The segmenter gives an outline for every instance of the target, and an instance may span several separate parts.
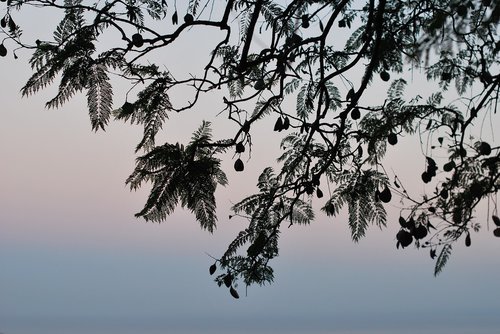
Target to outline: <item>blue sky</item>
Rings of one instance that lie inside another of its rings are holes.
[[[479,234],[473,234],[472,248],[458,244],[446,270],[436,279],[432,274],[434,263],[425,250],[395,250],[398,211],[397,202],[389,205],[390,223],[386,230],[370,229],[367,237],[358,244],[351,243],[344,216],[331,220],[320,214],[311,227],[295,227],[282,232],[281,257],[274,262],[276,281],[272,286],[238,288],[242,298],[234,301],[225,288],[218,288],[207,273],[212,261],[207,253],[218,257],[245,222],[227,219],[229,205],[253,190],[257,174],[272,158],[271,150],[257,148],[276,139],[273,134],[260,136],[246,175],[229,174],[231,186],[218,192],[220,225],[214,236],[201,231],[190,214],[178,210],[162,225],[146,223],[133,217],[146,198],[147,189],[130,193],[123,183],[135,164],[133,150],[139,138],[140,129],[114,122],[105,133],[91,133],[82,95],[58,110],[43,110],[44,103],[54,91],[21,100],[19,89],[28,77],[27,54],[22,54],[16,62],[10,56],[1,60],[0,98],[2,103],[0,134],[0,331],[5,334],[84,333],[88,334],[107,333],[351,333],[491,333],[500,326],[498,281],[500,277],[500,244],[485,227]],[[407,143],[390,152],[388,157],[410,177],[415,174],[415,147],[409,138]],[[211,110],[204,110],[187,120],[174,119],[166,128],[166,137],[175,141],[187,136]],[[478,212],[478,219],[485,220],[485,212]],[[232,164],[230,159],[225,164],[229,170]]]

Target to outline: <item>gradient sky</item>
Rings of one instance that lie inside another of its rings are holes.
[[[230,186],[218,192],[220,220],[216,233],[212,235],[200,230],[191,214],[178,210],[163,224],[146,223],[133,217],[147,197],[147,188],[131,193],[123,183],[134,167],[134,148],[141,134],[140,128],[113,122],[105,133],[91,133],[83,94],[58,110],[43,110],[44,103],[54,92],[53,87],[38,96],[21,99],[19,90],[30,74],[27,64],[28,54],[23,52],[16,61],[10,56],[0,60],[0,91],[1,111],[0,134],[0,330],[3,334],[87,333],[352,333],[494,333],[500,328],[500,294],[498,287],[500,276],[500,244],[486,228],[472,236],[472,248],[458,243],[445,270],[437,279],[432,276],[434,263],[425,250],[394,248],[399,210],[395,201],[388,206],[390,221],[387,229],[370,228],[368,236],[358,244],[351,243],[344,215],[333,220],[319,214],[311,227],[292,227],[281,234],[281,257],[274,261],[276,280],[272,286],[239,288],[241,299],[233,300],[225,288],[218,288],[209,275],[208,268],[213,262],[208,254],[219,256],[243,225],[243,221],[226,219],[231,205],[253,190],[257,174],[275,157],[266,144],[277,140],[276,134],[266,131],[254,138],[254,152],[244,175],[229,172]],[[405,138],[400,146],[389,151],[388,157],[399,167],[398,174],[417,179],[424,162],[413,139]],[[165,138],[183,142],[204,118],[213,118],[217,110],[199,110],[183,120],[175,116],[165,127]],[[184,50],[200,46],[205,39],[180,46]],[[25,18],[25,30],[32,30],[36,22]],[[229,156],[224,166],[231,171],[232,162]],[[124,103],[117,92],[115,104]],[[478,219],[485,220],[485,211],[478,213]]]

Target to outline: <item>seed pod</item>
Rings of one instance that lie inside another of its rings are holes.
[[[10,32],[12,32],[12,33],[16,31],[17,27],[16,23],[14,21],[11,16],[9,16],[9,19],[8,23]]]
[[[494,236],[499,237],[500,237],[500,227],[498,228],[496,228],[493,232]]]
[[[454,161],[449,161],[449,162],[443,165],[443,169],[445,172],[449,172],[455,168],[456,166]]]
[[[278,131],[279,132],[283,130],[283,122],[281,116],[277,119],[277,120],[274,126],[274,131]]]
[[[265,87],[265,83],[263,79],[259,79],[255,82],[254,87],[254,89],[259,90],[259,91],[264,89]]]
[[[406,228],[408,227],[408,225],[406,221],[403,217],[400,216],[399,219],[399,223],[401,227]]]
[[[428,166],[426,171],[430,176],[431,178],[436,176],[437,166]]]
[[[387,138],[389,144],[392,145],[396,145],[398,143],[398,139],[396,134],[394,133],[390,133]]]
[[[421,224],[420,225],[412,230],[412,233],[416,240],[422,239],[426,237],[428,232],[425,226]]]
[[[465,239],[465,243],[466,247],[470,247],[471,245],[471,239],[470,234],[468,231]]]
[[[447,190],[446,189],[442,189],[440,192],[440,197],[444,199],[447,199],[449,195]]]
[[[235,171],[240,172],[244,170],[244,164],[241,159],[239,159],[239,158],[235,161],[234,166]]]
[[[245,152],[245,147],[243,143],[244,142],[240,142],[236,144],[236,153],[241,153]]]
[[[7,55],[7,51],[6,47],[2,44],[0,44],[0,55],[1,57],[5,57]]]
[[[318,187],[316,191],[316,195],[318,198],[322,198],[323,197],[323,193]]]
[[[172,24],[177,25],[178,23],[178,14],[176,10],[172,16]]]
[[[467,6],[462,4],[462,5],[457,6],[456,11],[459,16],[463,17],[467,16],[468,10]]]
[[[414,229],[415,229],[415,221],[413,217],[409,217],[411,218],[407,221],[407,227],[410,231]]]
[[[379,193],[379,198],[382,202],[387,203],[392,199],[392,195],[391,192],[387,186],[383,189],[383,191]]]
[[[495,225],[500,227],[500,218],[498,216],[494,215],[493,214],[492,219],[495,224]]]
[[[308,15],[302,15],[301,19],[302,21],[301,26],[304,28],[308,28],[310,25],[309,19]]]
[[[491,154],[492,150],[490,144],[486,142],[481,142],[479,146],[479,153],[486,156]]]
[[[239,299],[239,295],[237,291],[231,286],[230,288],[230,292],[231,296],[235,298],[235,299]]]
[[[386,82],[390,80],[390,75],[387,71],[383,70],[385,71],[380,72],[380,77],[383,81],[387,81]]]
[[[290,125],[290,121],[288,117],[285,117],[283,123],[283,130],[288,130]]]
[[[188,15],[187,13],[184,17],[184,22],[188,24],[191,24],[194,20],[193,16],[192,15],[188,13]]]
[[[361,115],[360,116],[360,112],[359,108],[356,107],[352,109],[351,113],[351,117],[354,121],[355,120],[359,119]]]
[[[136,34],[132,35],[132,44],[137,47],[139,48],[143,46],[144,42],[142,35],[138,33],[134,33]]]
[[[399,244],[404,248],[408,246],[412,243],[413,239],[413,238],[410,232],[404,230],[400,230],[397,234],[396,237],[398,241]]]
[[[421,174],[421,178],[424,183],[429,183],[431,181],[432,177],[427,171],[426,171]]]
[[[228,274],[224,276],[223,280],[226,287],[230,287],[232,283],[232,277],[231,273],[228,273]]]

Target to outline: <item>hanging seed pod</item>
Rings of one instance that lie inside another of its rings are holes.
[[[500,218],[498,216],[494,215],[493,214],[492,219],[495,225],[500,227]]]
[[[1,57],[5,57],[7,55],[7,51],[6,47],[2,44],[0,44],[0,55]]]
[[[240,172],[244,170],[244,164],[242,160],[238,158],[235,162],[234,165],[234,167],[235,171]]]
[[[184,18],[184,22],[188,24],[190,24],[194,21],[194,17],[190,14],[189,13],[185,15]]]
[[[443,188],[440,192],[440,197],[446,200],[449,196],[448,190],[444,189]]]
[[[420,225],[412,230],[412,234],[417,240],[422,239],[426,237],[428,232],[425,226],[421,224]]]
[[[390,80],[390,75],[387,71],[383,70],[385,71],[380,72],[380,77],[383,81],[387,81],[386,82]]]
[[[233,298],[238,299],[239,299],[239,295],[237,291],[232,287],[230,287],[230,293]]]
[[[283,130],[283,122],[281,116],[277,119],[277,120],[274,126],[274,131],[278,131],[279,132]]]
[[[259,91],[265,89],[265,83],[263,79],[259,79],[255,82],[254,86],[254,90],[255,89]]]
[[[466,247],[470,247],[471,245],[471,239],[470,234],[468,231],[465,239],[465,243]]]
[[[413,239],[412,234],[409,232],[404,230],[400,230],[397,234],[396,237],[398,244],[402,246],[402,248],[404,248],[408,246],[412,243]]]
[[[231,273],[228,273],[228,274],[224,276],[223,280],[226,287],[230,287],[232,283],[232,277]]]
[[[142,35],[138,33],[134,33],[136,34],[132,35],[132,43],[134,46],[139,48],[143,46],[144,42]]]
[[[481,142],[478,149],[480,154],[486,156],[491,154],[492,150],[490,144],[486,142]]]
[[[387,139],[389,144],[392,145],[396,145],[398,143],[398,139],[396,134],[391,132],[388,136]]]
[[[290,121],[288,117],[285,117],[283,123],[283,130],[288,130],[290,125]]]
[[[428,183],[430,182],[432,178],[431,174],[426,171],[421,174],[421,178],[424,183]]]
[[[500,237],[500,227],[498,228],[496,228],[493,232],[494,236],[499,237]]]
[[[400,216],[399,218],[399,222],[400,226],[404,228],[408,228],[408,224],[404,218]]]
[[[17,27],[16,23],[14,21],[10,15],[9,14],[9,19],[8,23],[10,32],[13,33],[16,31]]]
[[[241,153],[245,152],[245,147],[243,143],[244,142],[240,142],[236,144],[236,153]]]
[[[449,161],[449,162],[443,165],[443,169],[445,172],[449,172],[453,170],[456,166],[454,161]]]
[[[306,14],[305,19],[303,15],[302,19],[301,26],[306,29],[310,26],[310,23],[308,18]]]
[[[209,271],[210,275],[213,275],[215,272],[217,268],[216,265],[216,263],[212,264],[209,268]]]
[[[353,108],[350,115],[353,120],[358,120],[360,117],[361,116],[359,108],[355,107],[356,108]]]
[[[392,195],[388,187],[386,186],[383,190],[379,195],[379,198],[382,202],[387,203],[391,201],[392,197]]]

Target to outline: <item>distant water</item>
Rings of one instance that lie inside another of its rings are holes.
[[[404,328],[396,329],[392,328],[371,330],[367,329],[361,330],[351,330],[347,329],[335,330],[284,330],[274,329],[270,330],[262,329],[222,329],[210,328],[202,329],[162,328],[151,329],[146,325],[144,329],[138,328],[121,328],[121,326],[102,328],[90,328],[91,326],[83,326],[83,328],[58,326],[39,327],[35,328],[28,326],[16,326],[14,327],[6,327],[0,331],[1,334],[487,334],[498,333],[499,328],[465,329],[447,328],[431,329],[418,329]]]
[[[485,334],[500,333],[500,328],[493,323],[476,326],[447,326],[443,324],[425,328],[425,324],[418,328],[395,326],[389,322],[386,327],[382,324],[377,324],[377,328],[366,328],[368,324],[353,324],[352,328],[345,324],[336,328],[310,328],[314,325],[294,325],[284,321],[264,325],[257,323],[252,323],[250,319],[240,326],[234,322],[226,326],[211,322],[197,320],[187,321],[183,324],[169,324],[164,321],[139,319],[117,319],[109,320],[82,318],[63,318],[58,320],[43,318],[15,318],[5,319],[0,316],[0,334]]]
[[[75,328],[60,330],[37,328],[39,329],[14,329],[10,331],[3,331],[2,334],[90,334],[491,334],[495,333],[499,329],[479,330],[460,330],[454,329],[446,330],[442,329],[430,330],[414,330],[402,329],[396,330],[392,329],[388,330],[367,330],[357,331],[359,330],[322,331],[318,332],[314,331],[302,331],[298,332],[284,331],[279,331],[243,330],[220,330],[212,329],[192,331],[188,330],[159,330],[149,331],[119,329],[115,330],[110,329],[92,330],[87,330]]]

